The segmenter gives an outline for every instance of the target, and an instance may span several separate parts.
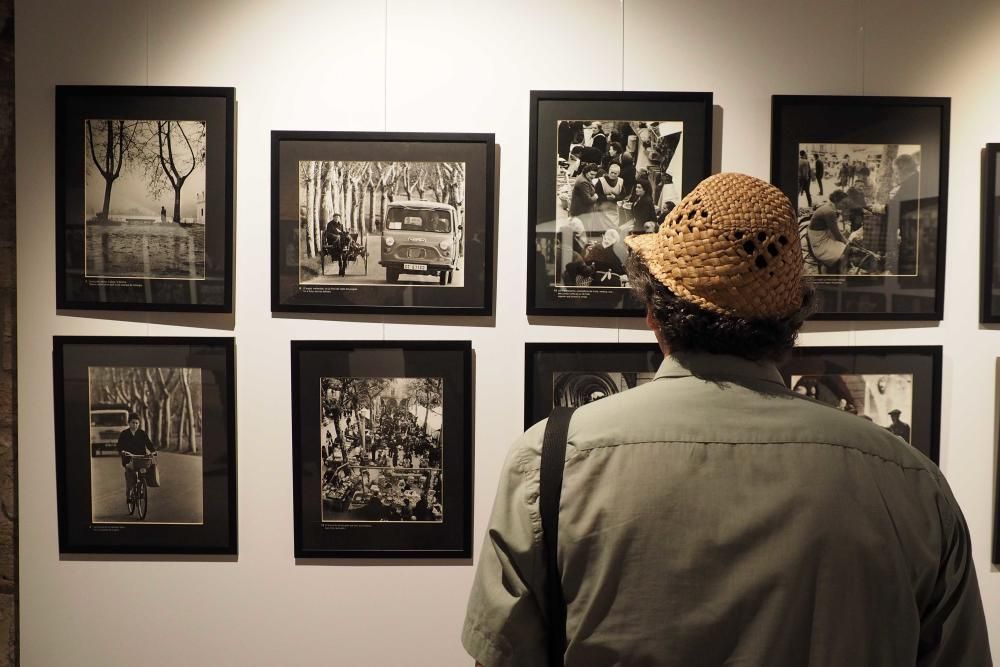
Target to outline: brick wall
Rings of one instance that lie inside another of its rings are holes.
[[[13,0],[0,0],[0,666],[17,665],[17,648],[16,477],[16,266],[15,243],[15,167],[14,144],[14,29]]]

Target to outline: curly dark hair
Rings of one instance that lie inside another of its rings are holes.
[[[631,252],[626,264],[631,287],[650,310],[664,340],[672,351],[698,351],[716,354],[729,354],[752,360],[765,360],[780,361],[793,346],[803,322],[812,310],[814,292],[810,284],[803,282],[803,304],[799,311],[786,318],[748,318],[714,313],[678,297],[652,275],[643,261]]]

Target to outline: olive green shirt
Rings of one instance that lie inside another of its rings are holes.
[[[788,391],[774,365],[725,356],[688,354],[667,357],[652,382],[583,407],[574,414],[569,429],[558,538],[558,562],[567,608],[566,665],[588,667],[608,665],[883,667],[901,665],[992,665],[984,616],[964,518],[937,466],[881,426]],[[466,650],[486,667],[532,667],[546,664],[545,571],[538,497],[542,422],[529,430],[512,447],[504,468],[468,606],[462,638]]]

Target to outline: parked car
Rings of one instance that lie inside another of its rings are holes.
[[[90,411],[90,438],[91,456],[97,456],[107,450],[117,454],[117,444],[118,438],[122,431],[128,428],[128,421],[129,411],[128,406],[121,404],[95,404]]]
[[[403,200],[388,204],[381,236],[381,252],[380,265],[385,266],[387,283],[396,283],[401,274],[436,275],[441,286],[452,282],[453,272],[460,268],[462,227],[454,207],[446,203]]]

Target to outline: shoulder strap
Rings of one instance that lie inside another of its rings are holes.
[[[566,611],[557,559],[559,513],[568,429],[569,424],[574,408],[555,407],[549,416],[544,435],[541,456],[539,502],[546,562],[546,607],[548,614],[549,666],[560,666],[564,664],[566,637]]]

